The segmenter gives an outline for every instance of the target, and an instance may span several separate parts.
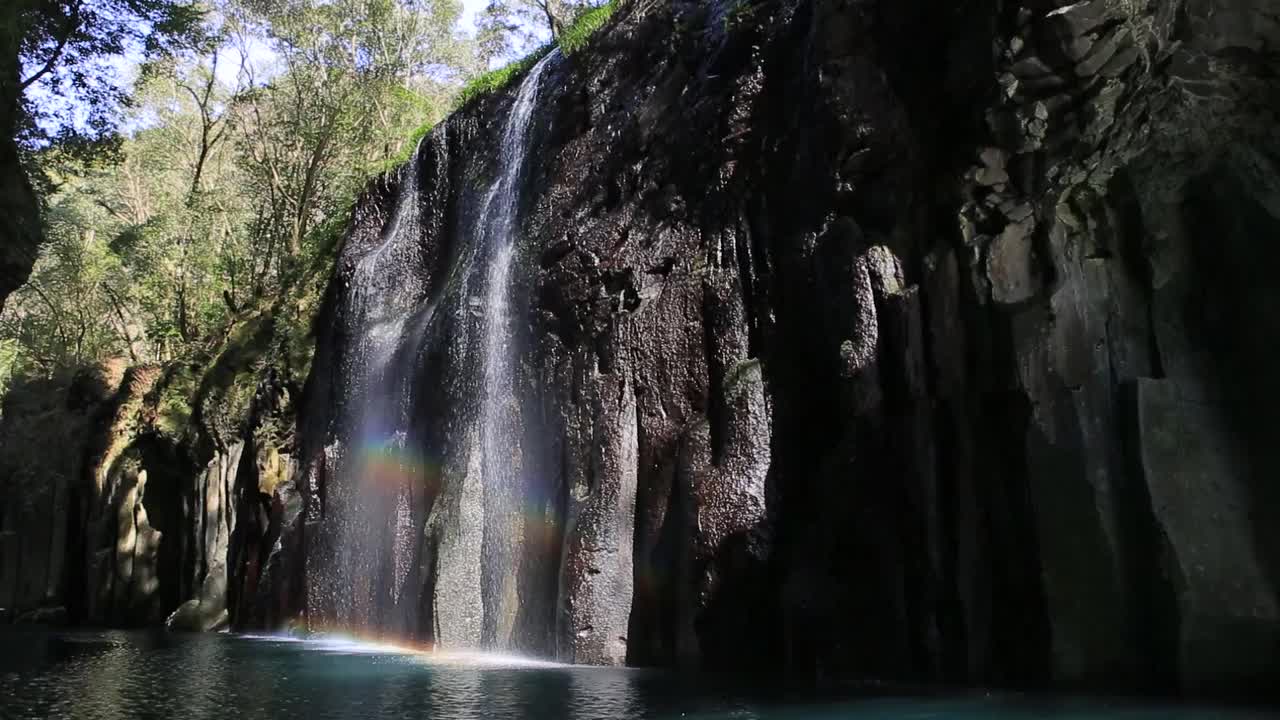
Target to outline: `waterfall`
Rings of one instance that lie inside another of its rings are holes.
[[[519,202],[542,74],[558,55],[555,51],[535,65],[521,81],[502,129],[492,179],[480,192],[461,198],[475,218],[456,230],[458,252],[441,268],[433,268],[429,248],[445,245],[436,226],[428,227],[424,194],[433,192],[433,179],[420,177],[426,168],[446,166],[447,124],[431,132],[400,172],[395,206],[377,238],[356,237],[343,256],[350,264],[339,302],[340,357],[335,371],[342,381],[325,455],[326,469],[307,580],[307,605],[311,627],[432,639],[450,647],[510,648],[519,604],[518,581],[524,533],[521,421],[514,391],[515,353],[510,288],[519,230]],[[429,396],[457,392],[456,404],[431,403]]]
[[[480,287],[477,296],[467,295],[466,305],[479,313],[477,400],[474,417],[460,418],[462,424],[473,426],[475,432],[451,445],[443,464],[448,485],[432,513],[440,544],[433,554],[437,574],[434,587],[433,620],[437,638],[442,644],[512,649],[516,617],[521,605],[519,586],[525,529],[524,506],[529,490],[523,470],[522,431],[513,383],[515,363],[509,293],[518,229],[518,200],[529,152],[529,130],[534,119],[541,76],[559,55],[554,51],[531,69],[520,85],[502,130],[495,174],[476,209],[471,239],[476,264],[485,263],[465,274],[465,285]]]
[[[528,152],[528,137],[542,73],[557,51],[538,62],[521,84],[504,128],[499,160],[499,176],[488,191],[478,217],[483,242],[491,259],[486,278],[483,330],[483,373],[481,421],[483,485],[485,517],[482,556],[489,573],[482,573],[482,597],[486,611],[482,637],[485,645],[507,647],[519,601],[515,588],[517,542],[524,535],[519,445],[521,439],[512,372],[514,362],[509,307],[510,273],[518,230],[517,214],[520,183]]]
[[[351,340],[343,368],[350,385],[350,404],[340,442],[328,452],[342,481],[332,484],[325,496],[325,541],[330,552],[310,586],[311,603],[327,623],[350,629],[385,628],[408,583],[417,543],[411,515],[416,477],[406,449],[409,414],[408,387],[410,348],[421,342],[420,334],[435,305],[424,305],[404,271],[414,265],[420,250],[419,156],[421,142],[409,162],[399,170],[399,185],[392,216],[383,231],[379,243],[356,261],[343,313],[344,330]]]

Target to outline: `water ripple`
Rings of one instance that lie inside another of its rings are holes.
[[[48,632],[0,629],[0,718],[22,720],[40,718],[225,720],[229,718],[387,719],[498,720],[521,718],[567,720],[636,720],[642,718],[700,720],[872,719],[897,720],[934,718],[1016,720],[1035,718],[1121,720],[1191,719],[1252,720],[1270,716],[1260,712],[1160,707],[1073,699],[980,695],[945,699],[883,698],[822,702],[761,687],[671,673],[557,665],[518,657],[477,653],[431,653],[338,637],[305,640],[273,636],[244,637],[223,634],[173,635],[155,632]]]

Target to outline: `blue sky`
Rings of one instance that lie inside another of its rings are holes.
[[[29,89],[30,97],[38,104],[61,117],[61,122],[76,125],[82,125],[87,114],[87,109],[74,99],[66,100],[51,96],[40,82]],[[136,51],[117,58],[103,60],[105,68],[115,73],[122,83],[130,83],[136,71],[138,57]],[[464,32],[473,33],[475,29],[475,20],[489,0],[462,0],[463,10],[460,25]],[[266,45],[256,42],[249,48],[251,62],[261,70],[272,63],[273,53]],[[221,80],[229,84],[234,84],[237,62],[220,63],[219,74]],[[47,129],[56,131],[56,123]]]
[[[477,16],[487,4],[488,0],[462,0],[463,11],[460,24],[465,33],[474,33],[475,29],[475,20]],[[269,53],[264,46],[263,51]]]
[[[489,0],[462,0],[463,11],[460,21],[461,29],[468,34],[475,33],[475,19],[484,8]],[[256,65],[268,65],[274,55],[268,47],[259,43],[255,43],[250,49],[250,60]],[[235,63],[225,63],[220,69],[220,79],[229,84],[234,84]],[[137,63],[127,60],[121,60],[121,67],[130,67]],[[495,58],[493,64],[498,65],[504,63],[504,59]]]
[[[463,14],[463,27],[470,31],[474,29],[474,19],[477,13],[483,9],[487,0],[463,0],[464,11]]]

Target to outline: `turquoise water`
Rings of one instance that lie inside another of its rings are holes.
[[[1241,720],[1273,716],[1260,712],[1142,706],[1128,703],[1036,698],[1016,695],[933,698],[820,699],[715,679],[668,672],[560,666],[489,655],[433,656],[343,641],[311,642],[218,635],[172,635],[156,632],[53,632],[0,630],[0,718],[155,718],[187,720],[246,718],[304,718],[317,720],[359,718],[433,718],[453,720],[499,720],[508,718],[629,720],[637,718],[768,720],[841,718],[891,720],[938,718],[1017,720],[1031,718],[1112,719],[1214,718]]]

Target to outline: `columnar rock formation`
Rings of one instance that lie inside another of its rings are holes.
[[[236,540],[238,530],[256,537],[258,521],[267,511],[254,505],[260,493],[270,493],[281,476],[292,473],[289,451],[292,421],[289,387],[278,379],[283,363],[255,376],[273,325],[267,318],[243,317],[220,351],[197,376],[188,365],[126,367],[122,361],[83,370],[68,382],[46,381],[17,383],[5,399],[0,435],[0,619],[126,627],[167,624],[172,628],[206,630],[228,626],[229,567],[251,568],[252,555]]]
[[[519,594],[518,612],[484,618],[526,651],[578,662],[788,669],[801,675],[1218,692],[1272,689],[1280,662],[1280,450],[1280,381],[1267,360],[1280,335],[1272,270],[1280,221],[1280,18],[1263,3],[1228,0],[945,2],[818,0],[656,3],[632,0],[588,49],[547,69],[530,138],[535,155],[516,196],[518,236],[510,277],[518,467],[529,477],[518,575],[502,592]],[[370,576],[373,594],[394,573],[396,597],[362,615],[362,624],[448,645],[466,627],[442,605],[441,593],[478,592],[465,573],[438,573],[456,544],[474,459],[449,450],[467,444],[471,387],[458,367],[477,362],[468,307],[483,313],[483,293],[457,287],[455,270],[474,250],[475,198],[492,183],[515,87],[472,102],[432,131],[415,157],[420,239],[395,269],[413,303],[457,309],[432,319],[436,341],[410,365],[411,444],[426,461],[405,519],[414,530],[410,568]],[[258,477],[269,449],[297,459],[297,470],[232,488],[230,616],[239,627],[276,627],[317,609],[307,575],[324,543],[328,494],[336,491],[358,337],[345,315],[359,266],[393,217],[400,173],[373,185],[358,206],[318,323],[317,349],[297,428],[253,449]]]
[[[948,8],[868,2],[633,5],[592,51],[552,72],[539,127],[542,160],[521,190],[522,234],[512,293],[518,304],[524,467],[548,482],[538,508],[555,550],[528,565],[560,578],[554,596],[525,608],[529,649],[575,661],[787,666],[811,672],[983,681],[1206,687],[1265,678],[1277,660],[1275,569],[1268,435],[1276,414],[1242,399],[1277,396],[1260,358],[1276,333],[1268,312],[1265,236],[1275,230],[1275,18],[1244,4],[1095,2]],[[428,222],[412,275],[439,289],[467,242],[469,192],[484,182],[510,93],[467,107],[428,137],[419,170]],[[340,367],[320,362],[304,427],[307,480],[291,503],[321,506],[334,403],[345,382]],[[340,299],[346,277],[387,210],[363,213],[331,291]],[[447,412],[467,391],[446,385],[424,402],[423,417]],[[350,338],[322,330],[319,357],[341,357]],[[445,458],[437,506],[463,471]],[[425,639],[447,639],[450,628],[415,625]],[[421,395],[443,376],[426,361]],[[372,194],[364,207],[385,209],[390,190]],[[430,599],[433,577],[425,563],[418,579]],[[283,537],[304,535],[300,513]]]

